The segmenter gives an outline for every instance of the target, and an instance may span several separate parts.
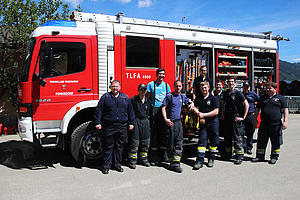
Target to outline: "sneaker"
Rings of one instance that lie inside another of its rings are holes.
[[[253,162],[263,162],[265,160],[262,158],[257,157],[255,158],[254,158],[250,161]]]
[[[211,167],[210,168],[214,166],[214,160],[210,159],[208,161],[207,167]]]
[[[129,162],[128,167],[131,169],[136,169],[136,164],[131,162]]]
[[[269,162],[269,164],[276,164],[277,160],[278,159],[272,158],[271,159]]]
[[[236,165],[241,165],[242,163],[242,159],[236,159],[234,163]]]
[[[198,170],[203,167],[203,162],[202,162],[198,160],[197,159],[193,167],[193,170]]]

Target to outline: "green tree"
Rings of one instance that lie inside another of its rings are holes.
[[[0,94],[1,96],[1,90],[9,92],[9,101],[16,105],[17,93],[17,75],[22,66],[25,59],[26,47],[31,33],[40,25],[50,20],[66,20],[70,11],[68,5],[63,3],[62,0],[41,0],[37,1],[31,0],[26,0],[22,1],[18,0],[0,0]],[[82,11],[79,5],[76,10]]]

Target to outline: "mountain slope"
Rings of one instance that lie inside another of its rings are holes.
[[[279,79],[282,80],[289,80],[291,81],[296,80],[300,80],[300,63],[291,63],[284,61],[280,60],[279,63]]]

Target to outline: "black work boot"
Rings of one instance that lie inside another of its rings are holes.
[[[141,161],[141,165],[148,167],[150,167],[150,164],[147,159],[142,159]]]
[[[277,160],[276,158],[271,158],[271,161],[270,159],[269,164],[276,164]]]
[[[180,163],[178,162],[174,162],[170,164],[170,169],[175,172],[180,173],[184,172],[182,171],[184,170],[180,167]]]
[[[131,169],[136,169],[136,163],[131,161],[128,163],[128,167]]]
[[[201,159],[197,159],[194,164],[193,169],[194,170],[198,170],[203,167],[203,160]]]
[[[207,167],[211,167],[210,168],[214,166],[214,160],[213,159],[209,159],[208,162]]]
[[[163,150],[161,153],[161,161],[164,162],[169,162],[169,159],[168,154],[166,150]]]
[[[265,160],[264,157],[265,156],[258,156],[254,158],[250,161],[253,162],[263,162]]]
[[[232,153],[229,153],[227,152],[222,155],[222,159],[226,161],[230,160],[232,157]]]
[[[242,159],[241,158],[237,158],[234,163],[236,165],[241,165],[242,163]]]

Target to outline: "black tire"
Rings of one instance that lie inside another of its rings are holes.
[[[101,132],[95,128],[92,122],[88,121],[78,126],[73,132],[71,136],[70,150],[72,155],[76,162],[77,162],[81,165],[89,165],[87,164],[94,161],[98,163],[99,163],[99,161],[102,156],[102,143]]]

